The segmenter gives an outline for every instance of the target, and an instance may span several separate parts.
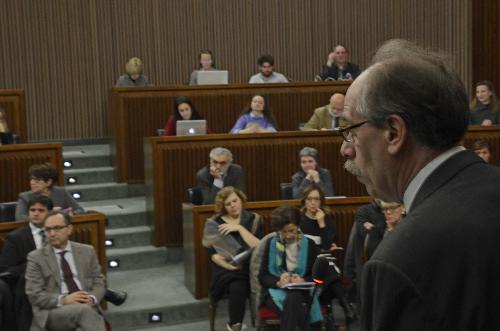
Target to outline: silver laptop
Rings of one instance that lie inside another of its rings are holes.
[[[176,122],[176,135],[179,136],[202,135],[206,135],[206,120],[182,120]]]
[[[201,71],[201,70],[197,72],[197,81],[198,85],[209,85],[228,84],[228,71],[226,70],[213,70]]]

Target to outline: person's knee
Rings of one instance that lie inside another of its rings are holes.
[[[249,291],[249,283],[245,281],[234,281],[230,283],[229,289],[230,293],[236,295],[247,296],[247,295]]]

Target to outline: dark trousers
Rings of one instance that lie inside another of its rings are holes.
[[[283,304],[283,310],[281,311],[276,305],[270,296],[265,300],[264,305],[269,308],[279,313],[280,317],[280,331],[296,331],[309,330],[309,311],[311,303],[311,297],[308,290],[289,290]],[[318,329],[319,325],[311,325],[310,329],[314,330]]]
[[[13,308],[13,298],[11,290],[7,284],[4,281],[0,280],[0,330],[16,330],[15,321],[15,314]]]
[[[246,301],[248,297],[249,293],[249,284],[248,280],[237,280],[239,279],[233,281],[229,284],[227,292],[228,301],[229,324],[232,325],[238,323],[242,323],[246,307]]]

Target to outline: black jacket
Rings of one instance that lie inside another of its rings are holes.
[[[408,214],[393,232],[381,242],[371,259],[364,266],[362,288],[362,330],[406,331],[445,330],[500,330],[500,239],[500,217],[498,213],[498,205],[500,201],[500,169],[486,164],[470,151],[464,151],[456,154],[439,166],[425,181],[417,194]]]

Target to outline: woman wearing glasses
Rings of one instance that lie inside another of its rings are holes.
[[[244,210],[244,204],[247,198],[241,191],[232,187],[225,187],[216,195],[215,208],[216,214],[205,223],[203,244],[206,248],[211,261],[212,273],[210,288],[210,299],[214,304],[224,297],[229,299],[228,309],[229,319],[227,326],[227,330],[242,330],[242,323],[245,311],[245,303],[250,291],[249,274],[249,264],[251,249],[258,245],[260,239],[263,235],[263,229],[260,215]]]
[[[319,252],[314,242],[301,233],[299,226],[301,216],[299,210],[292,206],[281,206],[273,211],[271,215],[271,224],[278,234],[268,240],[263,254],[259,276],[259,281],[262,287],[261,305],[277,312],[280,316],[280,330],[303,330],[308,323],[317,324],[323,319],[318,300],[314,298],[310,311],[310,315],[306,316],[303,305],[310,306],[311,299],[309,289],[290,289],[291,284],[298,284],[312,281],[312,266]]]
[[[327,196],[333,196],[335,195],[330,172],[326,169],[319,166],[319,153],[315,148],[309,147],[305,147],[299,152],[299,156],[301,169],[292,176],[292,194],[294,199],[299,199],[301,196],[305,188],[313,184],[318,185]]]
[[[335,245],[335,228],[333,220],[328,208],[325,205],[325,196],[319,185],[313,184],[305,189],[302,195],[301,202],[301,214],[300,229],[305,236],[314,241],[319,250],[330,252],[344,249]],[[344,311],[346,322],[349,323],[357,318],[356,314],[352,306],[347,300],[344,288],[340,282],[340,270],[335,266],[329,269],[331,276],[328,283],[324,285],[324,289],[320,297],[320,302],[326,305],[331,304],[332,299],[336,297]]]
[[[61,210],[71,214],[83,214],[84,210],[63,187],[55,186],[57,182],[59,174],[54,165],[50,163],[34,164],[30,167],[29,172],[30,184],[31,190],[19,194],[16,209],[16,220],[28,220],[28,203],[34,196],[41,195],[48,196],[53,202],[53,210]]]

